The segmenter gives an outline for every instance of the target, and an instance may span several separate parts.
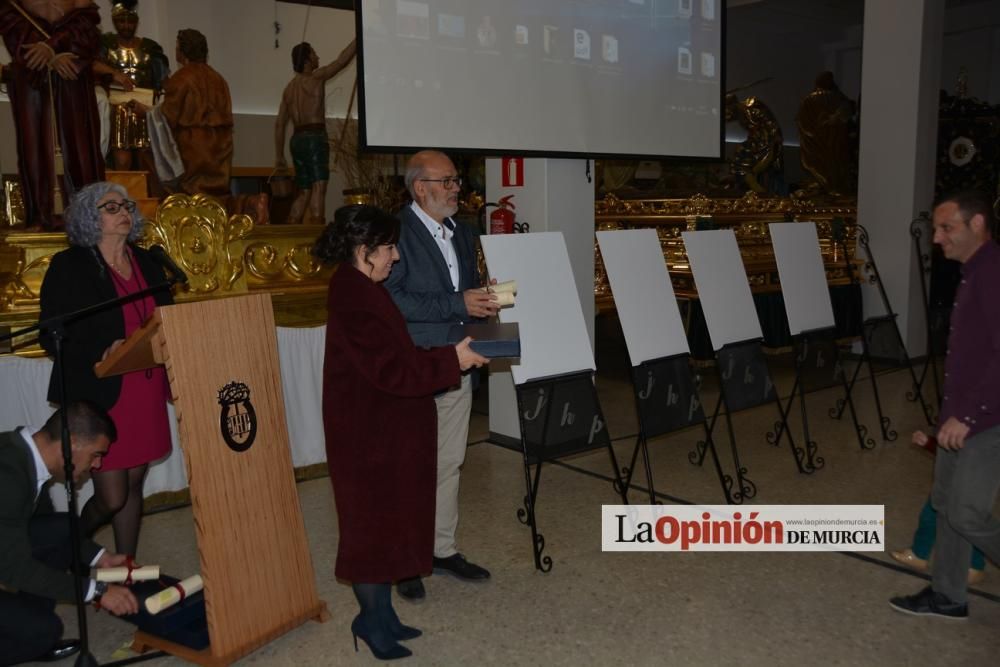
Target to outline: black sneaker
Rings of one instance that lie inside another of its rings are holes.
[[[968,616],[968,605],[964,603],[956,603],[946,596],[935,591],[929,586],[914,595],[891,598],[889,603],[892,608],[900,612],[918,616],[934,616],[943,618],[965,620]]]
[[[422,581],[420,577],[412,577],[414,578],[404,579],[397,582],[397,590],[400,596],[412,602],[416,602],[421,601],[425,598],[426,594]]]

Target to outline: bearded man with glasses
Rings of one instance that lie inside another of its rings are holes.
[[[433,347],[447,345],[448,331],[453,324],[494,315],[498,309],[495,296],[480,290],[482,283],[477,270],[474,234],[467,228],[451,219],[458,209],[458,198],[462,182],[451,160],[442,152],[427,150],[413,156],[406,167],[405,182],[413,201],[400,211],[401,233],[397,246],[400,256],[385,284],[407,322],[408,331],[417,347]],[[491,576],[487,570],[466,560],[457,548],[458,500],[460,471],[466,452],[474,376],[466,373],[458,385],[435,397],[438,416],[438,465],[433,566],[436,573],[445,573],[467,581],[485,581]],[[427,573],[413,573],[414,577],[397,582],[400,596],[413,601],[424,599],[425,590],[419,575]]]

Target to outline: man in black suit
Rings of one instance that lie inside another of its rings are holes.
[[[79,641],[60,641],[63,629],[62,622],[54,612],[55,601],[73,601],[75,593],[68,516],[64,513],[54,513],[46,488],[48,481],[65,482],[65,472],[61,441],[62,419],[57,411],[38,429],[23,427],[0,435],[0,551],[0,664],[9,665],[32,660],[53,660],[71,655],[79,649]],[[70,433],[74,484],[79,484],[91,470],[100,468],[101,459],[116,436],[115,424],[102,409],[87,401],[70,402],[66,409]],[[86,601],[100,601],[101,606],[116,615],[138,612],[138,603],[128,588],[89,579],[83,582]],[[107,552],[87,539],[81,544],[80,561],[90,567],[110,567],[123,565],[127,557]]]
[[[405,318],[410,335],[418,347],[434,347],[448,344],[448,330],[455,324],[495,314],[498,309],[495,296],[482,291],[477,268],[474,235],[464,225],[455,223],[451,218],[457,211],[461,181],[451,160],[441,152],[426,150],[414,155],[408,164],[404,182],[414,201],[400,211],[401,229],[398,246],[400,257],[385,284]],[[472,581],[489,579],[490,572],[468,561],[457,549],[456,538],[460,466],[464,463],[471,410],[472,381],[467,373],[459,385],[435,397],[438,416],[438,467],[435,522],[434,570]],[[405,599],[418,600],[425,596],[423,584],[419,577],[398,582],[398,591]]]

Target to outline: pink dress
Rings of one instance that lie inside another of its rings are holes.
[[[112,445],[102,463],[101,470],[119,470],[131,468],[157,460],[170,453],[171,443],[166,403],[169,396],[169,387],[165,371],[160,365],[154,368],[123,374],[120,397],[109,412],[117,428],[118,438]],[[156,306],[152,295],[122,304],[126,338],[143,324],[152,313]],[[132,277],[127,281],[109,267],[118,297],[145,289],[147,285],[137,265],[132,261]]]

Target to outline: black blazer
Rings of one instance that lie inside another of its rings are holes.
[[[74,582],[71,574],[51,568],[33,557],[29,529],[31,518],[52,507],[44,487],[36,511],[35,494],[37,479],[34,463],[30,450],[17,431],[0,433],[0,546],[0,581],[4,586],[53,600],[70,601],[74,598]],[[89,565],[100,551],[100,546],[85,538],[81,545],[81,561]]]
[[[115,306],[67,324],[63,347],[67,384],[67,400],[86,399],[92,400],[107,410],[115,404],[120,394],[122,380],[120,376],[98,379],[92,369],[113,340],[124,338],[124,318],[122,306]],[[40,321],[59,315],[73,312],[117,297],[111,271],[96,248],[72,246],[53,256],[42,283],[40,298]],[[146,250],[130,244],[130,248],[140,271],[149,286],[162,282],[166,279],[164,270]],[[59,369],[54,365],[49,385],[48,401],[59,403]],[[173,304],[172,292],[165,288],[152,294],[157,305]],[[44,328],[39,339],[42,346],[49,354],[54,354],[53,339]]]

